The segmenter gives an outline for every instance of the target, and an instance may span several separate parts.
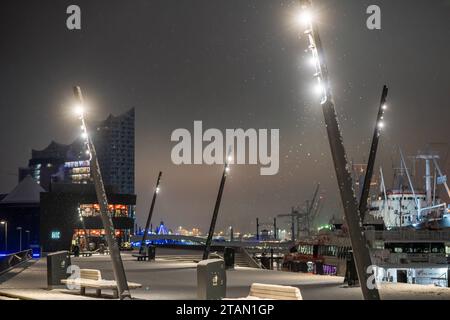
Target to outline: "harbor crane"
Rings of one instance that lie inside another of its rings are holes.
[[[292,207],[290,214],[281,214],[277,216],[280,218],[291,218],[291,238],[293,242],[300,237],[300,232],[306,232],[307,237],[310,235],[311,227],[313,221],[317,215],[319,211],[319,203],[321,199],[319,196],[320,184],[318,184],[314,192],[313,196],[311,200],[306,200],[305,205],[305,210],[302,210],[298,207]],[[303,228],[300,227],[303,225]],[[296,228],[297,234],[295,231]]]

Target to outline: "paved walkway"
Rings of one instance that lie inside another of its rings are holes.
[[[135,282],[142,284],[142,288],[131,291],[134,299],[169,300],[193,300],[197,299],[196,263],[187,261],[182,262],[159,259],[155,262],[138,262],[128,253],[123,253],[122,257],[128,281]],[[237,268],[227,271],[227,298],[235,298],[244,297],[248,295],[251,284],[256,282],[261,283],[295,286],[299,288],[305,300],[338,300],[350,299],[357,300],[362,298],[360,288],[347,288],[342,285],[343,277],[323,276],[255,269],[249,268]],[[95,290],[89,291],[87,297],[80,296],[78,292],[64,289],[47,291],[46,276],[46,259],[40,259],[23,268],[19,268],[7,277],[0,277],[0,296],[12,298],[31,299],[63,300],[86,299],[97,299],[94,294]],[[450,299],[450,289],[412,285],[389,284],[382,287],[381,294],[383,299]],[[103,278],[110,280],[114,279],[109,256],[95,255],[91,257],[72,258],[72,264],[84,268],[97,269],[101,270]],[[106,290],[101,298],[112,299],[112,293]],[[167,251],[159,250],[160,254],[167,254]]]

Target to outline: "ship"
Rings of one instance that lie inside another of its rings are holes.
[[[380,282],[394,282],[449,287],[450,223],[448,206],[439,196],[438,190],[442,185],[450,198],[446,177],[442,172],[438,164],[439,155],[428,153],[418,155],[413,158],[425,162],[425,188],[418,188],[413,184],[414,178],[401,153],[401,166],[394,170],[394,178],[391,188],[386,188],[383,172],[380,168],[379,193],[370,199],[368,210],[364,220],[365,234],[375,272],[376,280]],[[306,272],[318,274],[343,276],[350,285],[358,282],[354,265],[351,244],[345,220],[332,217],[329,224],[313,235],[298,240],[283,260],[283,271]]]

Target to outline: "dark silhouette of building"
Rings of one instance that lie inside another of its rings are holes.
[[[27,168],[19,168],[19,187],[25,185],[34,191],[35,200],[32,204],[17,197],[15,203],[0,203],[0,217],[5,217],[12,225],[25,224],[33,229],[34,241],[39,244],[44,252],[68,250],[74,242],[82,245],[97,247],[103,240],[104,232],[96,195],[91,175],[89,155],[84,140],[78,137],[71,145],[60,144],[53,141],[43,150],[32,150],[32,155]],[[115,229],[115,235],[119,243],[127,241],[134,230],[136,196],[134,195],[135,143],[135,110],[131,109],[119,116],[110,115],[105,121],[88,123],[88,129],[96,149],[108,199],[110,212]],[[32,223],[24,223],[20,213],[30,206],[30,215]],[[11,200],[14,191],[3,199]]]
[[[99,122],[93,122],[89,125],[90,133],[96,149],[103,178],[105,185],[114,186],[119,193],[134,194],[135,175],[135,112],[133,108],[119,116],[110,115],[106,120]],[[19,168],[19,182],[29,175],[46,190],[50,192],[52,184],[59,183],[87,184],[91,182],[90,165],[85,144],[82,139],[78,138],[71,144],[67,145],[57,143],[53,141],[43,150],[32,150],[32,155],[27,168]]]
[[[0,205],[0,220],[7,223],[0,226],[0,251],[17,252],[20,250],[20,244],[22,244],[22,250],[28,249],[31,246],[35,247],[39,245],[40,194],[46,191],[40,186],[36,182],[32,177],[27,176],[8,194],[1,196]],[[7,229],[7,241],[5,241],[5,233]],[[21,230],[16,229],[21,227]]]
[[[50,252],[69,249],[75,240],[84,249],[94,250],[99,248],[100,244],[105,243],[103,226],[100,215],[100,210],[93,184],[64,184],[61,183],[53,185],[51,192],[41,193],[40,204],[40,243],[43,252]],[[136,195],[118,193],[114,188],[106,186],[109,208],[115,230],[115,236],[120,243],[129,241],[130,236],[134,230]],[[88,248],[89,243],[93,246]]]

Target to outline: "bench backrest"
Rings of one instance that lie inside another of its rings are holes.
[[[251,287],[249,296],[263,299],[284,300],[302,300],[302,296],[298,288],[289,286],[271,285],[266,284],[254,283]]]
[[[101,274],[100,270],[92,269],[80,269],[80,278],[82,279],[97,280],[101,280]]]

